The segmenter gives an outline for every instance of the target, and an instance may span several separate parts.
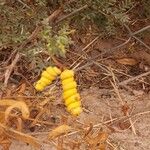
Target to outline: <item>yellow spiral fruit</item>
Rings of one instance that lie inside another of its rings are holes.
[[[46,86],[52,83],[52,81],[56,79],[57,76],[61,74],[61,70],[60,69],[56,67],[50,67],[52,66],[48,67],[47,67],[45,71],[42,72],[41,77],[36,83],[35,85],[35,89],[38,91],[43,91]]]
[[[67,111],[71,113],[71,114],[76,116],[80,114],[82,112],[81,103],[80,96],[77,90],[77,83],[75,82],[74,75],[74,71],[72,70],[65,70],[61,73],[60,77],[62,81],[63,93],[63,98],[65,102],[66,108],[67,106]]]

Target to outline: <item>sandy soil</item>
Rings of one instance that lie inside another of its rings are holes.
[[[130,126],[129,121],[125,123],[123,123],[123,121],[118,122],[114,122],[111,127],[113,127],[114,131],[109,137],[111,142],[114,143],[116,149],[121,150],[149,150],[150,148],[150,114],[148,113],[149,114],[138,115],[134,117],[133,117],[132,121],[134,124],[136,135],[135,134],[134,135],[132,130],[127,128]],[[119,117],[123,116],[123,113],[121,109],[121,103],[115,93],[108,90],[102,90],[95,88],[91,88],[90,90],[86,91],[86,90],[82,93],[82,97],[84,97],[83,103],[86,108],[92,112],[88,114],[82,114],[80,120],[83,122],[90,122],[92,121],[94,125],[95,124],[99,123],[101,121],[105,122],[108,118],[112,118]],[[131,107],[131,115],[134,115],[139,113],[144,112],[150,111],[150,93],[148,94],[144,94],[143,95],[141,91],[137,91],[135,95],[133,95],[126,91],[120,91],[120,94],[122,98],[123,102],[127,102],[128,106]]]
[[[144,94],[144,93],[140,91],[136,92],[136,94],[132,94],[124,90],[119,91],[122,99],[123,103],[126,103],[129,108],[129,114],[134,117],[132,117],[132,121],[134,125],[136,135],[135,135],[130,127],[129,119],[117,121],[113,121],[114,118],[119,117],[124,117],[124,115],[122,109],[122,103],[114,92],[106,89],[99,89],[95,87],[91,87],[90,89],[83,90],[81,93],[83,99],[82,100],[83,105],[85,110],[86,111],[82,113],[78,119],[79,122],[83,124],[88,124],[92,122],[94,126],[95,125],[101,122],[104,122],[108,120],[112,119],[112,121],[110,125],[109,123],[109,127],[111,127],[111,132],[109,136],[109,142],[113,146],[108,145],[107,150],[115,149],[118,150],[149,150],[150,148],[150,113],[147,112],[150,111],[150,93],[148,94]],[[31,150],[34,149],[30,146],[26,144],[19,142],[14,141],[12,145],[11,146],[10,150]],[[49,145],[43,145],[43,150],[55,150],[55,148]],[[40,139],[44,137],[44,134],[43,137],[39,136]]]

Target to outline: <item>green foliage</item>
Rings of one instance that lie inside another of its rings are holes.
[[[23,6],[23,4],[22,4],[17,1],[9,1],[9,3],[3,2],[0,3],[0,21],[1,19],[0,26],[0,46],[4,44],[8,44],[15,45],[22,42],[23,41],[29,36],[34,29],[37,23],[40,20],[46,17],[47,16],[45,6],[39,6],[41,5],[36,6],[35,5],[33,10],[33,8],[28,6],[28,7]]]
[[[143,16],[149,18],[150,16],[150,0],[143,0],[141,1],[142,5],[142,9],[143,8],[141,13],[140,11],[140,15],[143,15],[141,16],[143,19]]]
[[[133,7],[135,3],[134,4],[133,0],[124,0],[120,1],[114,0],[79,0],[81,1],[77,1],[70,5],[67,5],[65,9],[65,11],[70,12],[76,9],[77,8],[82,7],[82,6],[87,4],[88,6],[88,8],[77,16],[76,15],[77,20],[82,20],[79,22],[83,21],[85,23],[89,20],[96,24],[99,28],[104,29],[105,29],[105,32],[109,35],[113,35],[115,32],[115,25],[119,24],[128,23],[129,23],[130,19],[128,13],[129,10]]]
[[[68,25],[64,25],[57,33],[53,33],[52,28],[48,25],[47,27],[46,25],[41,33],[40,37],[42,41],[44,44],[44,46],[48,52],[52,55],[61,56],[61,57],[65,57],[66,52],[69,47],[69,46],[72,42],[72,41],[69,35],[74,32],[74,30],[70,30]]]

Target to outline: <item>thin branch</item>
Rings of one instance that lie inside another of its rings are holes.
[[[128,84],[128,83],[138,79],[142,77],[146,76],[150,74],[150,71],[147,72],[134,77],[128,79],[119,83],[118,85],[124,85]]]
[[[89,62],[82,66],[75,69],[77,71],[79,71],[83,69],[92,65],[93,65],[95,59],[99,58],[98,57],[103,55],[104,54],[120,48],[124,46],[128,43],[129,43],[132,37],[134,38],[142,44],[147,48],[150,49],[150,47],[143,42],[138,38],[135,36],[135,35],[144,31],[150,28],[150,25],[143,28],[139,30],[132,33],[130,29],[127,25],[124,25],[128,31],[130,35],[131,36],[127,39],[129,40],[127,40],[123,43],[119,45],[109,49],[105,49],[105,52],[100,54],[95,57],[91,58],[92,59],[90,60],[89,58],[90,62]],[[94,60],[92,62],[91,60]]]
[[[86,50],[88,48],[95,42],[100,38],[100,35],[95,38],[88,44],[80,51],[82,52]],[[76,61],[69,67],[71,67],[78,61],[82,58],[82,55],[80,55]],[[77,67],[75,66],[73,69],[75,69]]]
[[[110,71],[112,75],[112,80],[113,78],[114,83],[110,80],[111,83],[115,91],[115,92],[117,95],[122,104],[123,107],[124,103],[124,102],[119,92],[119,90],[116,83],[115,76],[111,68],[110,67]],[[131,118],[129,118],[129,121],[131,125],[131,128],[134,134],[136,135],[136,131],[134,125],[134,124]],[[127,114],[128,118],[130,116],[128,111]]]
[[[134,32],[133,35],[135,35],[144,31],[150,28],[150,25],[147,26],[139,30]]]
[[[111,124],[117,121],[119,121],[123,119],[127,119],[138,116],[143,115],[149,114],[150,112],[150,111],[144,111],[146,112],[142,112],[132,115],[128,116],[118,117],[108,120],[104,122],[101,122],[97,124],[93,125],[93,128],[97,128],[97,127],[111,123]],[[80,132],[81,131],[75,131],[71,132],[68,134],[66,135],[68,136],[76,134]],[[89,128],[85,128],[83,129],[87,129]]]
[[[101,56],[106,53],[117,49],[125,45],[130,41],[131,37],[129,39],[121,44],[114,47],[110,49],[105,49],[105,52],[101,54],[95,56],[95,57],[87,59],[89,61],[84,65],[75,69],[75,71],[81,71],[82,69],[86,69],[85,68],[90,66],[94,64],[92,63],[95,63],[95,60],[100,56]],[[86,59],[86,58],[85,57],[85,59]]]
[[[101,122],[97,124],[93,125],[93,128],[98,128],[100,126],[105,125],[111,123],[112,124],[123,119],[126,119],[124,121],[128,120],[130,118],[139,116],[144,115],[150,114],[150,111],[143,111],[145,112],[140,112],[136,114],[127,116],[118,117],[108,120],[104,122]],[[46,135],[50,132],[37,132],[33,133],[28,133],[31,135],[42,135],[40,134],[45,135]],[[80,132],[80,130],[76,131],[74,131],[69,133],[69,134],[63,136],[70,136],[76,134]],[[89,127],[86,128],[86,127],[83,129],[88,129]],[[33,119],[32,119],[30,120],[35,120]],[[42,120],[41,123],[43,122]],[[48,124],[49,126],[49,123]]]
[[[16,0],[23,5],[25,7],[31,10],[32,10],[27,4],[20,0]]]
[[[130,78],[132,77],[132,76],[125,73],[121,71],[116,70],[118,69],[111,68],[112,70],[118,73],[126,76]],[[148,85],[150,85],[150,83],[148,83],[140,79],[137,79],[138,81],[144,83]],[[103,64],[99,64],[98,62],[94,62],[100,65],[97,65],[97,66],[101,65],[102,66],[106,68],[107,68],[109,67]]]
[[[134,122],[133,124],[132,118],[129,117],[129,115],[130,117],[129,112],[127,112],[127,117],[128,115],[130,124],[132,130],[135,135],[137,134],[136,131],[135,127],[134,126]]]
[[[149,27],[145,29],[141,29],[141,31],[140,30],[135,32],[136,33],[132,33],[132,32],[129,27],[125,24],[124,25],[127,30],[128,30],[130,37],[132,37],[138,41],[148,49],[150,50],[150,47],[142,41],[137,37],[136,38],[135,34],[139,33],[149,28]]]
[[[61,18],[57,21],[56,20],[56,24],[57,24],[66,19],[70,17],[83,10],[87,8],[88,6],[89,5],[84,5],[84,6],[79,8],[67,15]]]
[[[92,40],[92,41],[83,48],[82,51],[86,50],[89,46],[90,46],[96,41],[100,38],[100,35],[98,36]]]
[[[135,39],[148,49],[150,50],[150,47],[141,40],[135,36],[131,36]]]
[[[10,76],[12,72],[20,57],[20,55],[21,54],[17,53],[14,59],[11,64],[6,71],[5,74],[4,87],[7,87],[8,81]]]
[[[51,15],[44,19],[43,20],[41,23],[44,25],[49,25],[49,23],[53,23],[53,22],[59,15],[62,11],[62,9],[60,8],[56,10],[51,14]]]
[[[75,69],[73,70],[76,72],[80,71],[86,68],[91,66],[92,64],[93,66],[93,61],[89,62],[82,66]]]

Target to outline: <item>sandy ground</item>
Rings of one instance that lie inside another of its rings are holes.
[[[83,124],[88,124],[92,122],[94,126],[95,125],[101,122],[104,122],[108,120],[112,119],[111,127],[114,131],[110,133],[109,138],[109,142],[114,146],[108,146],[107,150],[115,149],[118,150],[149,150],[150,148],[150,113],[146,113],[150,110],[150,92],[149,94],[145,94],[140,91],[135,94],[132,94],[124,90],[119,91],[122,99],[122,102],[118,99],[117,95],[112,91],[104,89],[99,89],[95,87],[92,87],[92,88],[84,90],[81,93],[83,106],[86,111],[82,113],[78,119],[78,121],[82,123]],[[129,119],[126,119],[126,123],[124,120],[117,121],[113,121],[114,118],[119,117],[124,117],[124,115],[122,109],[122,103],[126,103],[130,107],[129,111],[130,115],[134,115],[136,116],[132,117],[132,121],[134,125],[136,136],[133,132],[130,127]],[[26,144],[20,142],[14,141],[12,145],[11,146],[10,150],[32,150],[35,149]],[[43,150],[55,150],[55,148],[49,145],[43,145]],[[37,137],[40,139],[43,137]]]
[[[139,115],[141,114],[138,113],[150,111],[150,93],[148,94],[144,94],[143,95],[141,91],[137,91],[135,95],[133,95],[126,91],[120,91],[120,94],[123,102],[127,102],[128,106],[131,107],[131,115],[139,114],[131,119],[134,124],[136,135],[134,134],[132,130],[127,127],[131,125],[130,124],[126,125],[128,123],[121,123],[124,121],[117,122],[112,124],[113,129],[115,130],[109,137],[111,142],[114,143],[116,149],[119,150],[149,150],[150,148],[150,113]],[[92,120],[93,124],[96,124],[103,120],[104,121],[106,120],[104,119],[119,117],[123,116],[123,114],[121,110],[121,103],[115,93],[108,90],[101,90],[96,88],[92,88],[88,90],[88,95],[86,90],[82,93],[82,97],[85,97],[83,101],[84,106],[90,110],[92,112],[87,115],[83,114],[80,119],[85,122],[90,121]]]

